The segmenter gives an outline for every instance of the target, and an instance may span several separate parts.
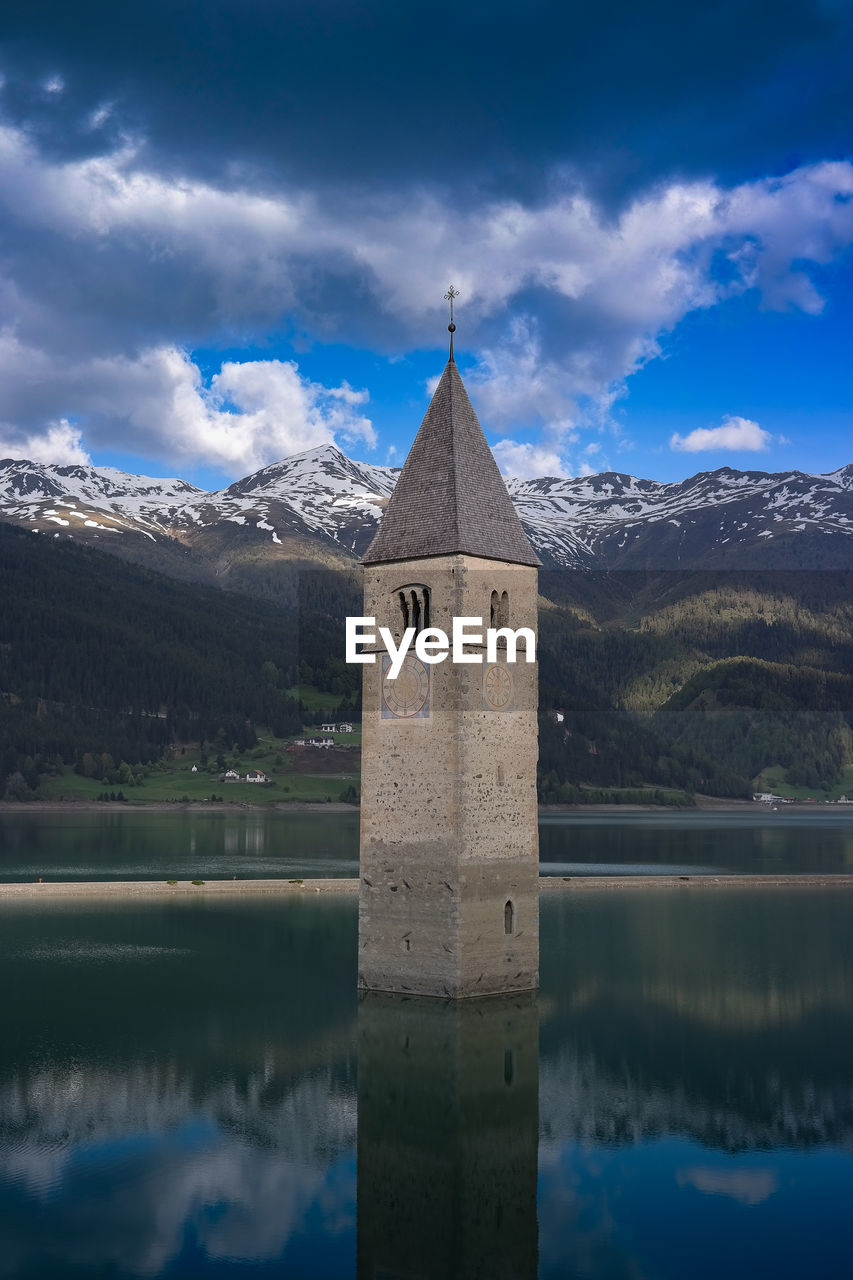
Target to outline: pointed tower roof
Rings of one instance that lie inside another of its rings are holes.
[[[452,347],[450,356],[374,538],[362,561],[369,564],[461,553],[534,567],[540,563],[526,536],[469,399],[453,358]]]

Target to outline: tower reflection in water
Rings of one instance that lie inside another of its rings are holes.
[[[372,992],[361,996],[358,1017],[358,1280],[404,1277],[421,1280],[490,1277],[499,1280],[536,1280],[539,1239],[536,1212],[538,1133],[538,1013],[535,992],[453,1003]]]

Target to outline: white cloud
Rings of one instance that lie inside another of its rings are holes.
[[[373,448],[377,440],[370,420],[356,411],[368,398],[366,391],[356,391],[345,383],[337,387],[326,387],[302,378],[295,363],[275,361],[227,362],[212,380],[209,395],[197,390],[194,403],[195,419],[184,444],[190,453],[195,436],[205,448],[212,448],[222,461],[235,460],[255,468],[293,453],[300,452],[339,437],[346,442],[359,441]],[[223,406],[233,406],[230,412]]]
[[[61,163],[41,156],[23,131],[0,126],[0,223],[29,229],[14,259],[7,253],[0,279],[0,301],[14,337],[48,373],[38,382],[27,365],[11,365],[0,382],[0,417],[31,433],[64,415],[79,419],[91,444],[101,428],[87,417],[97,399],[101,421],[112,409],[140,439],[148,432],[155,447],[174,436],[173,456],[209,449],[226,465],[319,438],[372,439],[372,430],[350,388],[315,386],[272,360],[224,368],[208,390],[181,352],[186,345],[279,332],[284,314],[314,337],[350,339],[372,325],[406,350],[443,333],[443,289],[451,277],[460,290],[458,353],[475,352],[477,363],[469,378],[485,423],[506,430],[541,424],[558,444],[584,426],[601,426],[632,373],[660,354],[664,339],[688,313],[755,289],[765,307],[818,312],[823,304],[809,264],[827,265],[853,242],[853,163],[826,162],[726,189],[719,183],[671,181],[641,194],[615,219],[582,193],[561,190],[535,206],[503,198],[464,209],[432,192],[416,190],[374,198],[343,192],[324,198],[308,190],[253,191],[160,174],[145,168],[144,150],[128,142],[112,154]],[[526,314],[521,298],[538,290],[536,318]],[[217,403],[217,395],[233,402],[237,417]],[[673,448],[703,448],[677,436]],[[61,280],[52,267],[62,250]]]
[[[683,437],[677,433],[672,435],[669,442],[672,449],[685,452],[694,452],[718,450],[764,452],[774,440],[773,435],[751,420],[737,416],[726,416],[720,426],[713,428],[696,428]]]
[[[0,424],[0,456],[58,465],[90,465],[92,460],[82,444],[80,430],[64,420],[49,426],[43,433],[20,436],[11,431],[7,432]]]
[[[566,464],[559,454],[545,446],[539,446],[526,442],[517,442],[507,438],[498,442],[492,450],[501,471],[508,478],[530,479],[546,476],[564,476],[569,474]]]
[[[15,362],[29,368],[42,396],[55,403],[71,399],[87,422],[85,437],[90,448],[98,445],[155,455],[172,463],[201,459],[209,465],[244,474],[291,455],[337,439],[375,446],[376,436],[370,420],[359,412],[368,395],[347,385],[328,387],[302,377],[295,363],[278,361],[225,362],[206,388],[197,367],[185,352],[170,346],[143,351],[136,359],[121,356],[64,365],[49,363],[42,353],[29,351],[12,338],[0,336],[0,378]],[[42,433],[24,433],[7,426],[3,433],[4,449],[13,456],[45,461],[88,462],[80,429],[63,422]]]
[[[505,339],[499,346],[482,349],[477,365],[466,375],[466,380],[476,394],[478,409],[489,424],[508,424],[525,426],[538,419],[546,423],[551,432],[564,436],[573,430],[578,381],[568,368],[543,356],[539,326],[532,317],[522,315],[514,317],[508,325]]]

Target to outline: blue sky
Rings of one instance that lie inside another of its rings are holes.
[[[62,10],[49,0],[34,0],[4,18],[0,59],[0,455],[58,462],[87,461],[218,486],[292,453],[332,440],[352,456],[381,463],[403,461],[446,355],[446,287],[457,286],[457,359],[495,454],[507,475],[582,474],[609,468],[666,480],[719,466],[827,471],[851,461],[853,332],[853,7],[845,0],[718,0],[712,5],[602,0],[595,7],[552,0],[498,0],[445,10],[423,1],[152,0],[138,12],[92,0]]]

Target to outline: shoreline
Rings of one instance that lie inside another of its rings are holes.
[[[133,898],[170,899],[196,896],[207,897],[334,894],[357,895],[360,880],[354,877],[345,879],[259,880],[210,880],[198,885],[186,880],[170,884],[164,881],[85,881],[0,883],[0,901],[30,901],[40,898],[94,898],[110,900]],[[736,875],[646,876],[539,876],[539,894],[557,892],[674,889],[691,891],[697,889],[853,889],[853,874],[805,874],[799,875]]]
[[[257,813],[302,812],[359,813],[359,806],[336,801],[325,802],[305,801],[280,802],[263,805],[238,802],[215,802],[194,801],[182,802],[158,801],[135,803],[131,801],[53,800],[36,800],[32,801],[0,801],[0,818],[5,813],[20,814],[30,812],[121,813],[125,812],[142,813],[224,813],[233,816],[246,812]]]
[[[51,800],[0,801],[0,818],[5,814],[48,813],[220,813],[235,816],[239,813],[295,813],[314,812],[359,814],[361,806],[335,801],[285,801],[262,805],[239,802],[215,803],[200,801],[177,802],[161,801],[135,803],[131,801]],[[794,802],[774,807],[761,802],[701,796],[690,806],[603,803],[586,805],[570,804],[538,805],[539,817],[566,815],[605,814],[617,815],[660,814],[696,815],[761,813],[848,813],[853,820],[853,803],[843,804],[836,802]]]

